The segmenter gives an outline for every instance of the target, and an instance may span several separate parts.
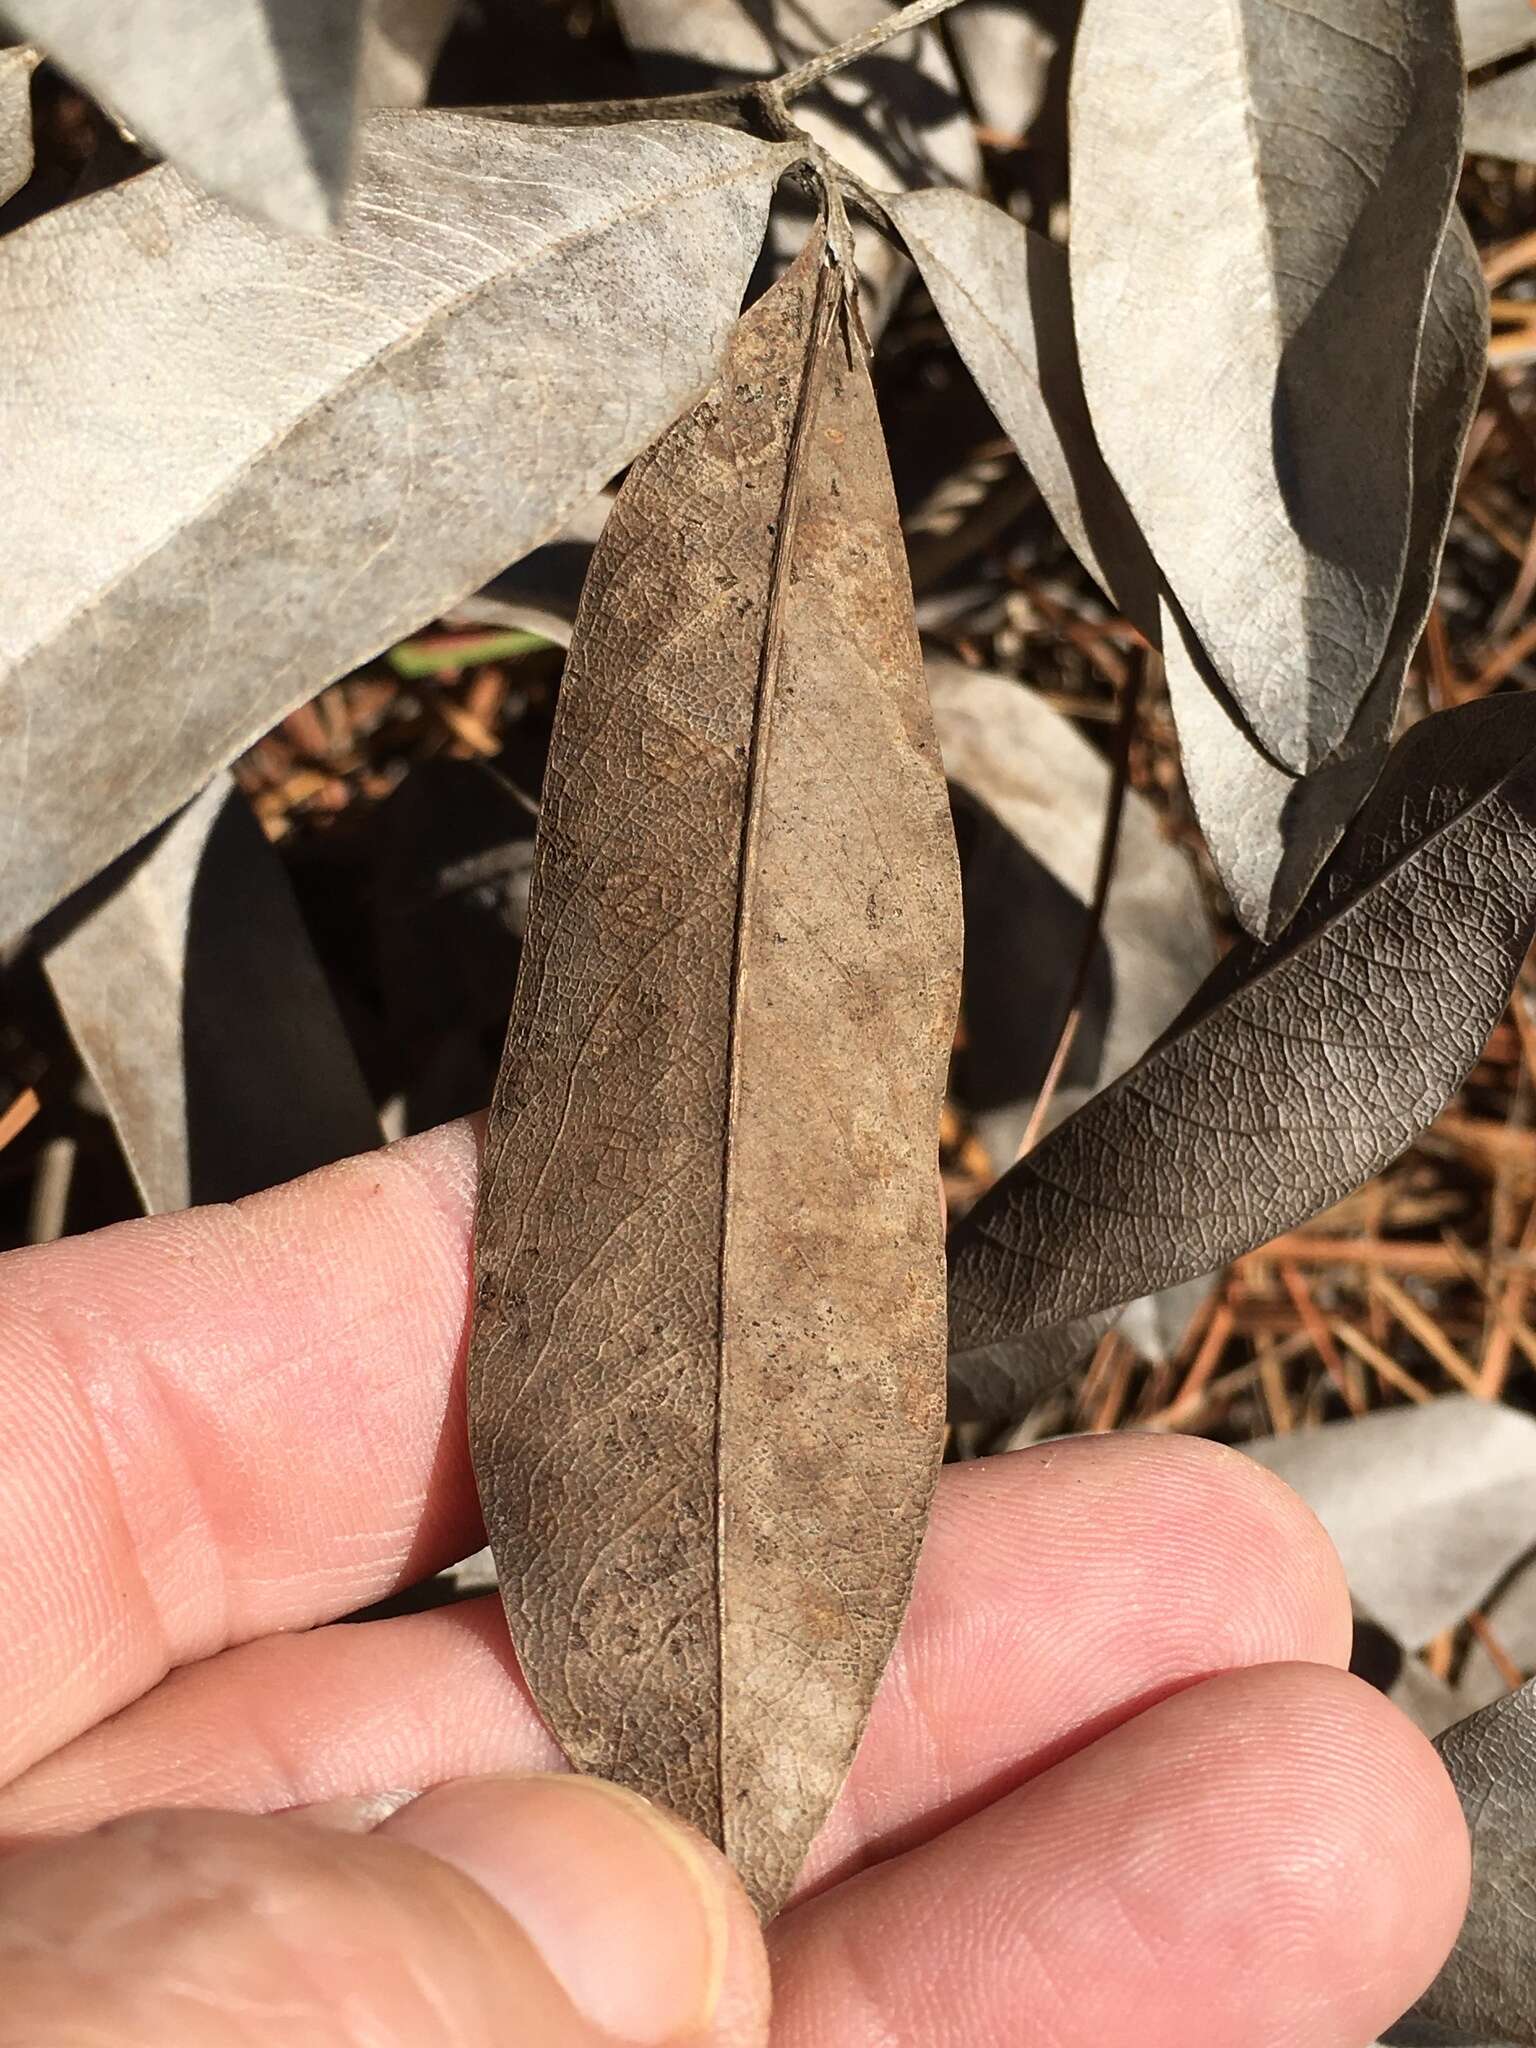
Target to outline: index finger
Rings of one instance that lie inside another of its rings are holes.
[[[146,1220],[0,1258],[0,1698],[0,1782],[145,1691],[170,1669],[240,1641],[337,1617],[472,1550],[482,1538],[462,1414],[461,1358],[468,1316],[470,1236],[479,1132],[463,1121],[236,1204]]]

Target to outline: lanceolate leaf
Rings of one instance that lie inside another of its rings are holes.
[[[962,192],[933,189],[888,197],[885,202],[964,361],[1026,466],[1069,545],[1129,618],[1151,637],[1158,631],[1157,573],[1133,516],[1105,463],[1083,395],[1066,252],[990,203]]]
[[[25,45],[0,50],[0,203],[19,190],[30,176],[33,163],[33,135],[30,96],[31,77],[40,53]]]
[[[568,511],[640,451],[713,375],[759,246],[773,185],[794,150],[695,122],[568,132],[435,112],[374,115],[346,230],[334,243],[288,240],[241,220],[163,169],[44,218],[0,244],[0,435],[9,468],[4,607],[0,607],[0,940],[15,934],[171,812],[297,702],[433,617],[559,528]]]
[[[1413,2018],[1459,2030],[1461,2038],[1536,2044],[1536,1952],[1530,1927],[1536,1891],[1536,1685],[1534,1681],[1446,1730],[1436,1743],[1461,1798],[1472,1839],[1472,1889],[1467,1917],[1449,1961],[1413,2010]]]
[[[1486,371],[1488,300],[1475,248],[1460,213],[1453,211],[1435,270],[1420,348],[1413,417],[1413,497],[1403,585],[1381,665],[1338,752],[1305,778],[1287,775],[1257,747],[1210,677],[1175,607],[1164,602],[1161,640],[1187,784],[1215,862],[1242,923],[1262,937],[1282,928],[1378,774],[1389,745],[1406,671],[1427,619],[1454,500],[1462,451]]]
[[[72,1036],[106,1103],[136,1185],[151,1212],[236,1198],[381,1143],[379,1121],[280,863],[238,789],[223,775],[146,845],[135,849],[61,915],[62,932],[45,935],[44,965]]]
[[[1084,382],[1100,444],[1193,631],[1259,742],[1293,773],[1319,765],[1343,740],[1379,667],[1398,604],[1410,515],[1410,424],[1418,334],[1459,166],[1462,75],[1452,0],[1323,0],[1307,9],[1283,0],[1087,0],[1074,52],[1071,262]]]
[[[133,0],[5,0],[5,12],[18,28],[128,126],[146,147],[168,158],[204,188],[291,229],[322,232],[335,218],[348,173],[356,106],[363,0]]]
[[[953,843],[921,671],[900,534],[870,386],[819,237],[741,323],[720,383],[632,473],[608,521],[582,601],[543,798],[529,930],[488,1141],[479,1228],[469,1407],[476,1467],[518,1655],[543,1711],[575,1763],[653,1792],[724,1845],[765,1912],[781,1901],[846,1770],[902,1613],[940,1448],[944,1349],[935,1149],[960,950]]]
[[[950,1343],[957,1354],[1004,1353],[1018,1333],[1048,1328],[1208,1271],[1322,1208],[1392,1159],[1435,1115],[1472,1063],[1499,1014],[1536,923],[1536,698],[1494,697],[1423,721],[1395,748],[1380,783],[1280,942],[1228,956],[1183,1018],[1142,1061],[1048,1138],[989,1192],[952,1234]]]

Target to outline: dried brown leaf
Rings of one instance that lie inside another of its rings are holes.
[[[515,1643],[537,1700],[574,1761],[655,1794],[725,1846],[764,1912],[781,1902],[844,1776],[904,1607],[940,1446],[944,1353],[935,1150],[960,951],[955,860],[893,496],[869,381],[818,234],[790,272],[740,323],[720,384],[634,469],[610,515],[582,602],[543,799],[529,932],[487,1146],[470,1370],[471,1442]]]

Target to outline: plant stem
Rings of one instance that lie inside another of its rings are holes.
[[[1065,1071],[1076,1036],[1113,875],[1128,782],[1131,745],[1135,730],[1139,695],[1148,655],[1133,665],[1122,695],[1111,784],[1100,843],[1090,911],[1070,985],[1064,1019],[1050,1063],[1018,1148],[1022,1159],[1037,1143],[1052,1101]]]
[[[818,54],[793,69],[782,74],[773,82],[780,97],[788,100],[818,83],[825,77],[895,38],[920,27],[958,4],[960,0],[910,0],[908,4],[842,43]]]

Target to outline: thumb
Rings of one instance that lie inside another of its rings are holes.
[[[270,1819],[183,1809],[136,1814],[65,1842],[29,1849],[0,1866],[0,2048],[58,2048],[88,2040],[102,2048],[162,2048],[167,2041],[213,2048],[503,2048],[610,2048],[615,2041],[655,2048],[761,2048],[767,2037],[767,1969],[755,1915],[724,1861],[704,1842],[639,1798],[590,1778],[536,1777],[454,1782],[406,1803],[353,1801]]]

